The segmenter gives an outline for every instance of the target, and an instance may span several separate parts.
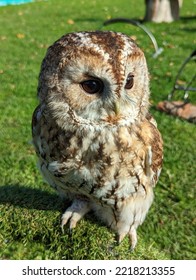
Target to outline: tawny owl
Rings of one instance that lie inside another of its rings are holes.
[[[81,32],[67,34],[54,43],[48,50],[41,67],[38,89],[39,105],[34,112],[32,124],[33,141],[39,160],[41,172],[49,184],[72,201],[71,205],[62,216],[62,227],[69,222],[70,228],[74,228],[79,220],[90,210],[94,210],[98,217],[116,232],[120,243],[127,234],[130,238],[132,250],[137,242],[137,228],[144,220],[153,200],[153,189],[159,177],[162,163],[162,140],[155,121],[148,112],[149,106],[149,76],[144,54],[132,39],[123,34],[109,31],[97,32]]]

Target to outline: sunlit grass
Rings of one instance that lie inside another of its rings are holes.
[[[15,6],[0,7],[0,42],[1,46],[0,69],[0,174],[0,258],[5,259],[192,259],[196,257],[195,244],[195,154],[196,132],[194,125],[156,111],[153,106],[151,110],[157,121],[164,140],[164,167],[159,183],[155,190],[155,201],[143,225],[138,230],[139,241],[135,251],[130,253],[128,238],[123,241],[121,245],[117,245],[114,234],[90,214],[79,223],[77,228],[70,235],[68,228],[63,235],[60,228],[61,215],[66,205],[60,200],[55,192],[44,182],[36,166],[36,158],[31,142],[31,119],[32,113],[37,103],[36,96],[37,80],[41,62],[48,46],[65,33],[82,30],[114,30],[135,36],[137,42],[146,54],[151,78],[151,103],[155,106],[158,101],[166,99],[173,86],[175,76],[184,59],[189,55],[194,48],[195,40],[193,12],[195,6],[194,1],[184,1],[181,13],[183,19],[171,24],[159,24],[147,23],[146,25],[154,34],[160,47],[164,48],[163,53],[156,59],[152,58],[154,49],[148,36],[140,29],[132,25],[120,23],[103,27],[103,22],[109,18],[118,17],[134,18],[141,19],[144,14],[144,4],[142,0],[136,1],[130,0],[120,1],[116,0],[78,1],[50,0],[52,1],[37,1],[30,4]],[[190,64],[181,78],[185,83],[192,76],[194,67]],[[195,93],[190,93],[191,102],[195,102]],[[176,99],[182,98],[178,92]]]

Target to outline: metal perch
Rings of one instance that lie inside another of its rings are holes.
[[[179,70],[176,76],[173,88],[171,92],[168,96],[168,100],[171,100],[176,90],[180,90],[184,91],[184,100],[187,100],[189,96],[188,93],[188,91],[196,91],[196,89],[195,87],[191,87],[191,85],[195,79],[196,78],[196,74],[194,74],[189,83],[185,86],[179,85],[178,82],[179,77],[181,74],[187,63],[192,59],[196,59],[196,50],[194,50],[190,55],[188,58],[186,58]]]

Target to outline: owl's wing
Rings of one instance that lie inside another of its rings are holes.
[[[158,129],[157,130],[157,126],[156,122],[150,114],[147,118],[148,122],[147,127],[148,127],[149,133],[147,133],[148,136],[146,140],[147,147],[146,151],[145,166],[145,172],[147,176],[150,176],[153,184],[154,186],[158,180],[159,177],[161,172],[163,159],[163,141],[160,133]]]

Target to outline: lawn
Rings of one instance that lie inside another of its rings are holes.
[[[184,1],[181,11],[181,19],[171,24],[160,24],[146,23],[146,27],[155,35],[159,46],[165,49],[157,59],[152,58],[154,49],[149,38],[140,28],[124,23],[102,26],[105,20],[116,17],[120,17],[141,19],[144,14],[144,0],[107,0],[81,1],[49,0],[14,6],[0,7],[0,138],[0,259],[196,259],[196,241],[195,237],[196,215],[195,183],[196,135],[195,125],[159,112],[155,108],[157,102],[164,100],[172,89],[175,76],[184,59],[193,51],[196,42],[195,33],[195,19],[193,11],[196,6],[195,1],[191,0]],[[48,46],[65,33],[82,30],[100,30],[98,29],[119,31],[134,36],[140,47],[145,51],[151,76],[151,112],[156,119],[164,140],[164,165],[160,180],[155,190],[155,200],[145,221],[138,231],[139,241],[134,253],[130,251],[127,237],[120,245],[116,245],[115,234],[98,221],[90,214],[80,221],[77,228],[70,234],[68,228],[63,235],[60,228],[61,215],[68,202],[62,202],[58,196],[43,180],[36,166],[36,157],[31,142],[31,119],[32,113],[37,103],[36,95],[37,81],[41,62]],[[195,65],[191,62],[180,79],[182,84],[192,77]],[[189,94],[192,102],[196,103],[195,92]],[[176,99],[182,98],[182,93],[177,93]]]

